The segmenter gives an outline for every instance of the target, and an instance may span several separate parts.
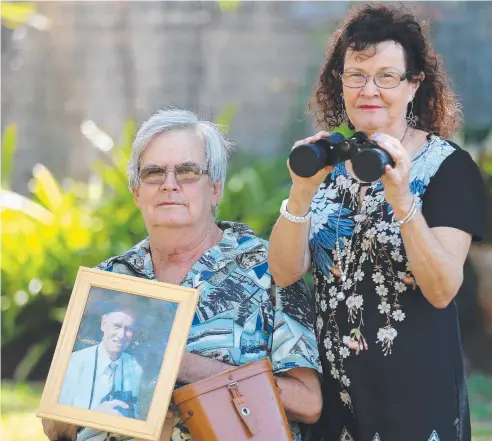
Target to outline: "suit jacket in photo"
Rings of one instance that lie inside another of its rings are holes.
[[[94,409],[103,401],[108,399],[107,385],[101,385],[101,380],[103,373],[111,361],[101,343],[72,353],[59,398],[59,404],[69,405],[89,409]],[[134,402],[133,417],[138,419],[138,398],[142,369],[133,356],[123,351],[120,358],[116,361],[117,365],[115,370],[114,391],[118,399],[118,392],[130,392]]]

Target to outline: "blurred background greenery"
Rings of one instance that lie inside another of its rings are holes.
[[[2,439],[9,441],[39,441],[44,439],[39,421],[34,415],[57,340],[78,267],[96,265],[107,257],[122,253],[144,237],[146,233],[141,217],[127,188],[126,168],[136,124],[132,121],[122,122],[118,135],[112,137],[90,120],[81,126],[97,153],[90,163],[89,178],[85,179],[53,172],[48,163],[56,164],[51,155],[36,163],[27,179],[17,172],[20,162],[18,148],[21,139],[20,126],[15,121],[2,125],[1,167],[1,281],[2,419]],[[267,238],[277,217],[280,204],[289,192],[290,181],[285,165],[287,147],[314,130],[302,116],[318,65],[308,67],[294,94],[287,123],[282,129],[277,142],[285,148],[262,156],[257,150],[240,145],[232,158],[225,192],[219,207],[218,218],[248,223],[260,237]],[[467,367],[474,435],[474,441],[492,441],[492,216],[489,216],[485,243],[472,247],[466,266],[466,278],[462,291],[457,298]],[[469,120],[455,141],[469,149],[482,170],[487,190],[489,212],[492,205],[492,132],[490,125],[478,125]],[[36,4],[24,2],[2,2],[2,33],[27,26],[42,26],[43,21]],[[243,116],[239,103],[225,104],[213,117],[227,131]],[[242,7],[239,1],[217,2],[220,13],[234,14]],[[312,30],[310,39],[315,47],[324,46],[328,29]],[[16,190],[14,180],[20,180],[29,191]]]

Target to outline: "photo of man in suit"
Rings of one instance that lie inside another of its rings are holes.
[[[142,368],[131,354],[125,352],[131,343],[134,335],[135,315],[131,310],[115,305],[102,315],[100,328],[103,335],[100,343],[80,350],[76,350],[72,353],[59,398],[59,404],[69,405],[132,418],[139,418],[138,405],[139,389],[142,372]]]

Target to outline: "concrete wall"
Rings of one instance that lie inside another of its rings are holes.
[[[158,107],[172,105],[183,106],[198,111],[203,118],[212,119],[228,104],[237,105],[238,114],[232,125],[230,135],[241,148],[262,156],[289,149],[294,140],[313,130],[311,120],[303,117],[307,97],[310,93],[324,55],[326,41],[335,21],[342,18],[349,2],[241,2],[236,12],[222,12],[215,2],[187,2],[100,1],[96,2],[38,2],[39,12],[50,20],[50,30],[17,29],[2,51],[2,127],[11,120],[19,125],[19,141],[14,188],[25,193],[33,165],[43,162],[60,177],[86,178],[91,164],[98,153],[79,130],[83,120],[92,120],[118,140],[124,120],[133,119],[139,123]],[[421,12],[436,20],[435,45],[444,52],[446,64],[464,99],[467,121],[482,125],[492,125],[489,73],[492,63],[490,22],[492,11],[491,3],[461,3],[439,2],[419,5]]]

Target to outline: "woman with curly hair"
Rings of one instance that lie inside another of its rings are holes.
[[[323,383],[324,410],[313,439],[327,441],[470,441],[470,422],[457,311],[454,299],[463,281],[463,266],[472,240],[479,240],[484,228],[485,198],[480,172],[468,153],[446,139],[454,133],[460,122],[460,110],[436,52],[432,48],[426,33],[413,14],[405,8],[386,4],[357,6],[350,11],[341,30],[336,32],[328,52],[314,100],[318,123],[328,131],[343,123],[362,132],[392,156],[394,167],[386,165],[384,175],[375,182],[362,182],[355,175],[350,161],[326,167],[310,178],[297,177],[291,170],[292,184],[289,199],[282,204],[281,215],[272,233],[269,261],[272,274],[278,286],[287,286],[312,268],[317,308],[317,337],[324,374]],[[323,131],[294,145],[312,143],[329,134]]]

